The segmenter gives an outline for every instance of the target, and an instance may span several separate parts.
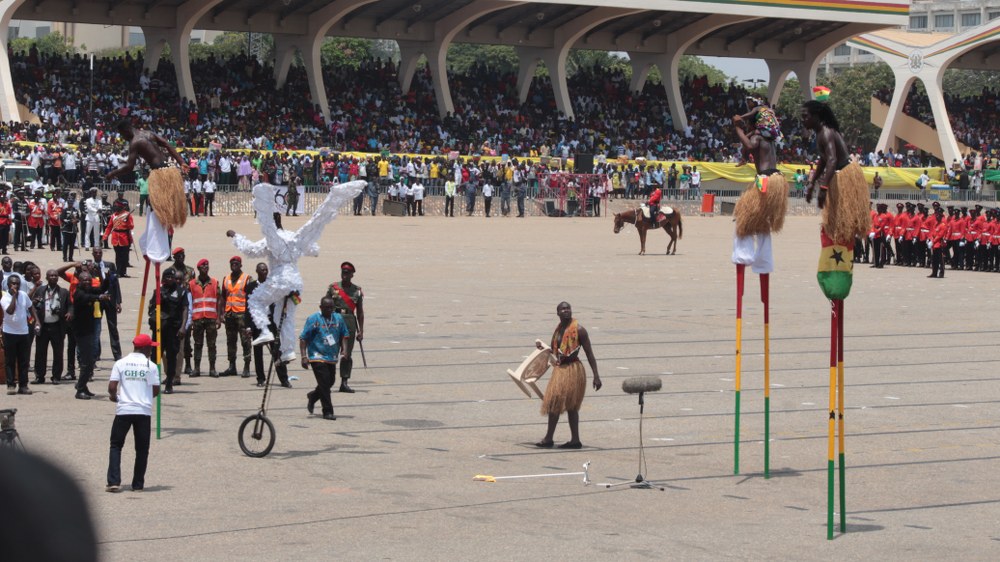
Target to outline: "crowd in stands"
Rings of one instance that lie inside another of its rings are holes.
[[[1000,149],[1000,127],[997,123],[1000,118],[1000,93],[985,87],[979,95],[971,96],[954,95],[944,91],[945,105],[948,111],[953,132],[957,141],[989,157],[986,166],[995,168]],[[903,113],[935,128],[933,112],[926,92],[918,89],[913,85],[903,105]],[[892,88],[883,88],[875,91],[875,97],[886,104],[891,103],[893,92]]]
[[[736,139],[731,135],[731,116],[741,111],[748,91],[739,84],[713,85],[703,76],[685,80],[681,89],[690,124],[683,132],[674,130],[663,86],[648,82],[641,92],[629,92],[629,80],[622,72],[609,69],[584,69],[570,76],[568,84],[576,118],[568,119],[557,111],[548,77],[535,77],[525,104],[518,103],[515,73],[502,73],[482,65],[449,77],[456,112],[441,118],[438,113],[428,67],[418,70],[408,93],[401,92],[393,63],[371,60],[358,67],[326,67],[323,72],[333,121],[328,126],[310,99],[305,69],[293,65],[285,86],[276,90],[271,67],[241,56],[222,61],[211,58],[191,61],[196,100],[180,99],[172,63],[163,59],[151,75],[143,70],[142,59],[128,56],[95,60],[91,96],[89,60],[82,56],[48,57],[32,52],[10,54],[17,99],[42,119],[42,124],[7,123],[0,133],[3,139],[99,146],[115,142],[114,122],[127,116],[183,146],[204,147],[216,143],[224,148],[261,150],[326,149],[338,151],[444,154],[450,153],[571,156],[577,152],[667,160],[737,161]],[[807,147],[793,118],[784,119],[786,139],[780,147],[782,160],[805,161]]]

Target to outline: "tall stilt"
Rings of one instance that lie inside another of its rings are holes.
[[[741,362],[742,356],[741,352],[742,342],[742,301],[744,289],[745,265],[739,264],[736,267],[736,349],[735,376],[735,420],[734,443],[734,474],[739,474],[740,417],[741,379]]]
[[[156,350],[156,361],[162,382],[163,367],[162,360],[161,314],[161,280],[160,269],[161,265],[158,261],[155,265],[155,302],[156,306],[154,336],[157,343]],[[161,438],[161,404],[162,390],[157,396],[156,436],[158,440]]]
[[[846,489],[845,484],[846,478],[845,455],[844,414],[844,346],[843,342],[844,336],[844,300],[836,301],[838,308],[837,312],[838,324],[837,330],[838,340],[837,346],[838,352],[838,419],[839,465],[840,527],[841,533],[846,533]]]
[[[837,364],[838,322],[838,313],[837,300],[832,300],[831,305],[831,330],[830,353],[829,396],[828,437],[828,485],[827,536],[828,540],[832,540],[834,531],[834,465],[836,414]]]
[[[136,335],[138,336],[141,333],[142,329],[143,314],[145,310],[145,305],[150,268],[151,263],[148,257],[144,256],[145,260],[145,269],[142,284],[137,321]]]
[[[770,366],[769,362],[770,358],[769,347],[769,274],[764,273],[760,275],[760,284],[761,298],[764,310],[764,471],[765,479],[769,479],[770,475],[769,469],[770,451]]]

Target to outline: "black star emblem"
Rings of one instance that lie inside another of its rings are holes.
[[[844,262],[842,251],[833,250],[832,253],[831,259],[832,259],[839,264]]]

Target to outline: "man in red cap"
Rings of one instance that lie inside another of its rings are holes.
[[[193,348],[194,366],[190,376],[195,377],[200,376],[202,352],[207,340],[209,368],[209,376],[214,378],[218,376],[216,368],[216,345],[218,330],[221,326],[224,310],[224,304],[221,288],[217,279],[209,276],[209,260],[202,259],[197,262],[198,276],[189,282],[189,291],[192,299],[193,339]]]
[[[361,342],[363,338],[364,318],[363,299],[364,295],[361,287],[353,283],[353,276],[356,270],[351,262],[346,261],[341,264],[341,283],[332,283],[328,289],[327,296],[334,300],[334,308],[343,318],[349,333],[340,361],[341,381],[339,392],[351,393],[355,391],[347,384],[351,376],[353,363],[352,354],[355,341]]]
[[[236,366],[237,338],[240,340],[243,352],[244,368],[242,376],[245,378],[250,376],[249,368],[251,357],[250,320],[247,305],[248,294],[247,287],[251,277],[242,271],[242,257],[235,255],[229,259],[231,274],[222,279],[222,296],[224,303],[224,320],[227,342],[227,354],[229,366],[221,375],[226,376],[233,376],[237,374]]]
[[[172,269],[174,269],[178,283],[186,288],[195,277],[195,270],[186,264],[186,256],[184,248],[180,247],[174,249],[172,253],[173,263]],[[183,353],[185,366],[183,373],[189,375],[192,373],[191,361],[193,352],[192,343],[192,334],[189,330],[183,342]],[[178,375],[177,384],[181,383]]]
[[[147,464],[151,432],[152,399],[159,394],[160,382],[156,363],[150,359],[152,349],[157,345],[148,334],[138,334],[133,341],[134,351],[118,360],[113,366],[109,380],[108,391],[110,400],[116,403],[116,412],[111,431],[109,461],[106,492],[116,492],[120,491],[121,477],[120,469],[122,448],[130,429],[134,431],[136,454],[131,487],[134,492],[144,490],[144,480]]]

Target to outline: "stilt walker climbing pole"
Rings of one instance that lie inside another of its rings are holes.
[[[838,409],[838,443],[839,463],[840,529],[841,533],[846,533],[846,485],[844,413],[844,300],[837,300],[837,321],[838,319],[837,334],[838,338],[837,345],[838,354],[837,361],[838,397],[837,401]]]
[[[735,420],[734,443],[734,474],[739,474],[740,419],[741,411],[741,361],[742,355],[741,351],[742,343],[742,302],[744,291],[745,265],[736,264],[736,344],[735,375]]]
[[[764,431],[764,469],[765,479],[769,479],[770,475],[769,471],[770,447],[770,366],[769,362],[770,358],[769,347],[769,274],[765,273],[760,275],[760,284],[761,298],[764,310]]]
[[[163,368],[161,326],[161,287],[160,264],[158,261],[155,266],[155,303],[156,307],[155,316],[155,321],[154,338],[158,345],[156,347],[156,361],[162,383]],[[162,392],[157,395],[157,405],[156,436],[158,440],[161,438],[161,402]]]

